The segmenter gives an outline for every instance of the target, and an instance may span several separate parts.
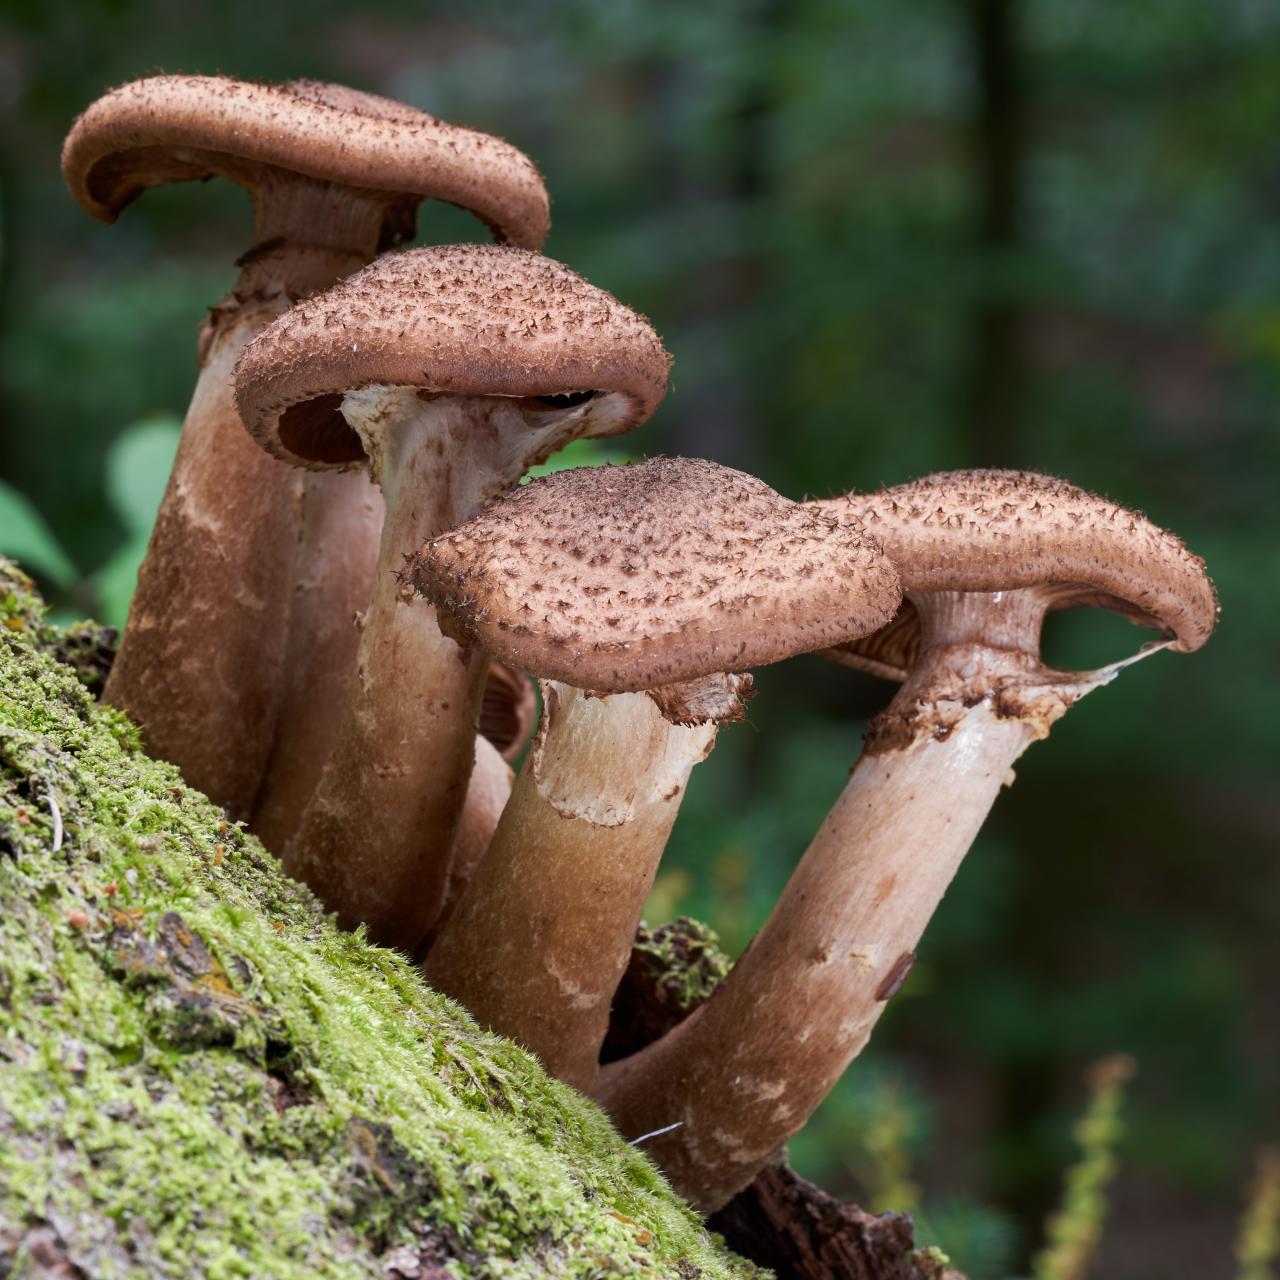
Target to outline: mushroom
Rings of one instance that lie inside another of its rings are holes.
[[[364,473],[332,472],[301,473],[305,485],[302,521],[283,695],[268,765],[250,827],[270,850],[283,852],[315,787],[341,725],[345,698],[355,674],[360,633],[355,620],[362,617],[372,589],[384,504],[379,490]],[[518,751],[531,732],[536,699],[529,679],[493,664],[485,685],[485,707],[489,713],[488,733],[501,740],[501,750],[483,736],[486,727],[484,711],[474,748],[475,768],[467,787],[454,853],[458,865],[450,874],[449,900],[454,899],[484,853],[515,779],[505,752]],[[377,519],[365,519],[352,507],[373,508]],[[356,592],[364,593],[356,610]]]
[[[367,600],[373,554],[350,553],[351,566],[367,576],[313,592],[305,575],[320,557],[313,539],[335,524],[365,548],[376,546],[380,501],[364,477],[329,477],[300,484],[297,476],[256,450],[240,428],[231,397],[231,368],[247,340],[296,300],[326,287],[409,233],[421,199],[433,196],[470,209],[503,241],[538,248],[548,227],[548,203],[540,177],[525,155],[496,138],[450,125],[388,99],[309,80],[269,86],[221,77],[156,75],[121,86],[94,102],[73,124],[61,153],[64,176],[77,203],[107,223],[147,188],[166,182],[226,177],[248,189],[255,205],[254,245],[239,260],[240,276],[229,295],[213,308],[201,338],[199,379],[105,698],[140,723],[149,751],[179,765],[187,779],[236,814],[248,816],[271,752],[288,647],[290,725],[333,665],[327,646],[352,654],[348,620]],[[333,502],[343,507],[342,516],[314,518],[310,508]],[[301,580],[290,552],[300,540]],[[294,735],[310,733],[315,714]],[[303,754],[284,750],[286,762]]]
[[[684,1195],[708,1212],[725,1202],[799,1129],[868,1039],[875,1022],[910,970],[918,940],[1017,758],[1084,694],[1112,679],[1124,662],[1081,674],[1047,668],[1038,656],[1041,625],[1047,609],[1099,606],[1165,632],[1164,646],[1187,653],[1202,646],[1216,623],[1216,600],[1201,560],[1146,518],[1059,480],[1015,471],[975,471],[939,475],[878,493],[811,504],[819,512],[862,519],[900,570],[906,601],[889,630],[851,647],[888,671],[900,662],[905,681],[886,711],[873,722],[862,757],[765,925],[712,999],[663,1039],[604,1070],[595,1096],[630,1137],[670,1125],[680,1126],[645,1146]]]
[[[422,550],[413,565],[413,581],[441,610],[447,630],[542,678],[544,719],[485,857],[424,963],[428,982],[465,1004],[479,1021],[531,1048],[554,1074],[582,1089],[593,1081],[614,995],[691,770],[713,748],[718,723],[740,719],[751,677],[736,673],[871,631],[889,620],[900,601],[897,574],[859,524],[787,500],[753,477],[707,461],[659,458],[637,465],[566,471],[530,483]]]
[[[669,357],[646,321],[557,262],[523,250],[463,244],[387,255],[323,295],[300,303],[249,344],[237,368],[237,397],[244,423],[262,446],[287,462],[313,469],[367,467],[385,495],[387,509],[375,582],[340,734],[297,830],[282,852],[287,868],[307,881],[349,927],[364,921],[377,941],[412,949],[427,932],[446,898],[451,846],[473,756],[473,739],[488,659],[441,636],[433,611],[399,576],[404,554],[465,520],[518,481],[525,470],[574,438],[624,432],[644,421],[663,395]]]

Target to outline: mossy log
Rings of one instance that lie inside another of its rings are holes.
[[[146,758],[128,721],[95,703],[114,655],[114,634],[91,623],[50,627],[30,579],[0,558],[0,1278],[377,1276],[389,1280],[483,1277],[767,1277],[731,1251],[673,1196],[643,1155],[622,1143],[599,1111],[509,1042],[481,1032],[464,1011],[427,989],[405,959],[336,929],[307,890],[284,877],[272,857],[168,767]],[[939,1255],[913,1250],[910,1218],[843,1205],[790,1170],[782,1158],[711,1221],[735,1249],[791,1280],[952,1280]],[[616,1002],[604,1058],[622,1057],[663,1034],[709,996],[729,967],[710,930],[684,918],[652,932],[643,927]]]
[[[593,1104],[551,1078],[523,1050],[478,1028],[463,1010],[427,989],[407,960],[336,929],[307,891],[283,876],[275,860],[168,766],[148,759],[128,721],[94,701],[86,685],[101,675],[91,628],[69,637],[47,626],[29,580],[0,563],[0,1277],[579,1277],[748,1278],[756,1269],[732,1255],[670,1191],[644,1155],[623,1143]]]

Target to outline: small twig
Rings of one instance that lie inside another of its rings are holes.
[[[52,788],[46,785],[46,799],[53,819],[53,837],[52,850],[55,854],[62,849],[64,829],[61,812]]]
[[[652,1138],[671,1132],[682,1126],[684,1122],[676,1122],[671,1124],[644,1134],[630,1141],[628,1145],[637,1146]]]

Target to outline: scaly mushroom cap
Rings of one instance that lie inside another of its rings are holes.
[[[549,225],[548,196],[535,166],[523,153],[497,137],[444,122],[393,100],[326,83],[306,80],[261,85],[220,76],[158,75],[127,83],[99,98],[78,117],[63,144],[63,175],[75,199],[90,215],[109,223],[149,186],[223,175],[252,188],[264,168],[404,198],[389,209],[387,223],[397,229],[412,223],[412,212],[423,198],[437,198],[473,212],[501,242],[536,248],[544,242]]]
[[[1145,516],[1058,479],[1034,473],[1005,470],[970,470],[937,474],[870,494],[853,494],[809,504],[829,514],[859,519],[884,547],[900,573],[904,592],[953,591],[992,592],[1035,587],[1046,591],[1051,608],[1103,607],[1174,637],[1173,649],[1190,653],[1203,645],[1215,626],[1219,605],[1202,559],[1191,553],[1175,535],[1153,524]],[[902,679],[918,656],[919,620],[911,601],[907,600],[889,626],[827,656],[887,678]]]
[[[264,448],[287,462],[314,468],[353,466],[366,460],[361,440],[341,415],[341,401],[347,391],[378,385],[410,387],[421,391],[545,400],[542,409],[554,409],[560,397],[596,394],[578,435],[613,435],[643,423],[663,397],[670,359],[648,321],[560,263],[527,250],[465,243],[387,254],[323,294],[301,302],[262,332],[245,350],[236,369],[236,398],[246,426]]]
[[[423,547],[410,568],[417,588],[432,599],[463,638],[475,640],[500,659],[539,676],[602,692],[642,691],[718,672],[738,672],[853,638],[885,625],[901,599],[896,572],[859,522],[787,500],[756,478],[705,460],[657,458],[635,465],[561,471],[502,497],[474,519]]]

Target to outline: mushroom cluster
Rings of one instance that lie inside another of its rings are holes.
[[[546,191],[531,161],[506,143],[373,96],[313,81],[261,86],[218,77],[154,76],[109,92],[77,119],[62,153],[69,188],[88,213],[110,221],[148,185],[226,176],[251,192],[257,223],[235,287],[212,309],[199,343],[201,373],[106,697],[138,721],[147,745],[250,826],[346,925],[421,957],[427,979],[602,1104],[626,1136],[655,1135],[646,1148],[685,1197],[706,1211],[724,1204],[797,1132],[859,1051],[909,972],[920,937],[1018,757],[1079,699],[1135,659],[1087,672],[1057,671],[1040,658],[1040,627],[1050,609],[1104,607],[1162,635],[1146,652],[1197,650],[1215,627],[1217,603],[1202,561],[1141,515],[1051,477],[1012,471],[956,472],[824,501],[790,501],[756,478],[706,460],[673,458],[561,472],[521,485],[527,471],[573,440],[628,432],[648,420],[666,393],[669,357],[647,320],[540,251],[548,227]],[[611,1004],[693,767],[711,752],[720,726],[742,719],[758,669],[812,652],[901,683],[767,922],[717,992],[683,1024],[633,1056],[599,1067]],[[434,196],[471,210],[497,242],[402,250],[420,202]]]

